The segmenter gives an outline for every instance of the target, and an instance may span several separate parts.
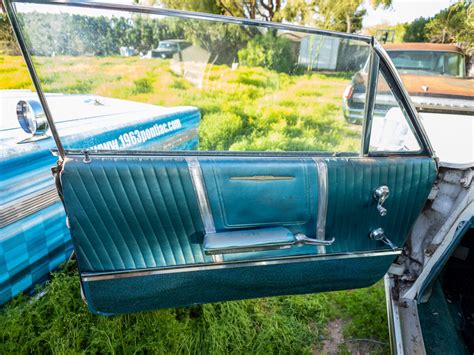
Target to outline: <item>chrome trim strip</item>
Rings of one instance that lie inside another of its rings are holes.
[[[22,198],[16,199],[6,204],[0,206],[0,228],[3,228],[37,212],[51,205],[60,201],[57,191],[55,187],[49,187],[35,193],[34,195],[29,195]]]
[[[235,181],[276,181],[289,180],[293,180],[296,178],[292,176],[282,176],[262,175],[258,175],[256,176],[235,176],[230,178],[230,180]]]
[[[212,212],[209,203],[201,169],[200,164],[197,158],[186,158],[193,185],[198,201],[198,205],[204,227],[206,234],[216,233]]]
[[[202,172],[198,158],[189,157],[191,158],[186,158],[186,160],[195,192],[198,200],[198,206],[206,234],[211,234],[216,233],[216,231],[212,213],[209,203],[207,193],[205,186],[203,177]],[[215,263],[220,263],[224,261],[222,254],[212,255],[212,258]]]
[[[409,122],[417,137],[423,151],[420,155],[427,152],[431,157],[435,158],[436,156],[422,124],[417,111],[407,91],[404,86],[396,68],[386,51],[378,41],[374,39],[373,48],[383,63],[387,68],[390,78],[396,85],[396,86],[400,91],[403,106],[407,111],[410,118]],[[395,97],[399,96],[394,92]],[[387,81],[390,86],[390,82],[387,79]]]
[[[367,156],[369,152],[370,141],[372,124],[373,120],[377,90],[379,69],[379,58],[373,49],[371,50],[370,59],[369,70],[367,82],[368,82],[367,89],[368,95],[365,95],[364,114],[363,112],[364,118],[362,135],[361,144],[361,156]]]
[[[89,155],[103,159],[113,159],[122,158],[127,159],[144,158],[155,159],[192,157],[199,158],[227,159],[230,157],[234,159],[244,158],[267,159],[302,159],[306,158],[311,159],[323,159],[329,157],[334,158],[363,160],[366,159],[384,159],[385,155],[365,157],[361,157],[358,153],[338,154],[328,152],[320,155],[316,152],[277,152],[255,151],[199,151],[193,150],[171,151],[150,151],[126,150],[122,151],[116,150],[102,150],[98,151],[89,151]],[[394,152],[396,153],[387,155],[393,158],[407,157],[420,158],[428,157],[419,153],[407,152]],[[66,149],[66,157],[83,159],[84,155],[83,150]]]
[[[316,240],[325,240],[326,220],[327,216],[328,198],[328,176],[327,165],[325,161],[313,158],[317,168],[318,180],[318,206],[317,217]],[[326,247],[321,245],[317,247],[318,253],[322,254],[326,254]]]
[[[84,8],[90,8],[106,10],[121,11],[136,13],[151,14],[165,16],[171,16],[189,19],[195,19],[231,23],[241,25],[287,30],[299,31],[299,32],[319,34],[336,37],[356,40],[371,44],[371,36],[352,34],[308,27],[279,23],[228,16],[205,13],[167,9],[150,6],[114,3],[83,0],[8,0],[5,2],[30,3],[48,5],[55,5]]]
[[[404,351],[402,335],[400,320],[399,309],[394,299],[394,296],[392,290],[394,289],[393,280],[387,273],[384,277],[384,284],[386,301],[387,309],[387,313],[390,345],[392,354],[400,355],[404,355]]]
[[[83,282],[88,282],[147,276],[163,274],[167,274],[187,272],[195,272],[211,270],[218,270],[234,268],[247,267],[266,266],[284,264],[290,264],[304,262],[310,262],[322,260],[335,260],[359,258],[393,256],[401,254],[402,249],[390,250],[371,252],[360,252],[329,255],[319,255],[291,257],[287,257],[279,259],[270,259],[258,261],[248,261],[230,262],[222,264],[210,264],[190,266],[189,265],[168,267],[157,269],[144,269],[137,271],[125,271],[111,272],[96,274],[82,274],[81,278]]]

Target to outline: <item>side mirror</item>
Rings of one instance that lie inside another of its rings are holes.
[[[17,104],[16,108],[17,118],[22,129],[27,133],[33,135],[29,138],[18,143],[25,143],[29,142],[44,139],[49,137],[46,134],[49,128],[49,124],[48,123],[44,112],[41,105],[38,101],[34,100],[20,100]]]

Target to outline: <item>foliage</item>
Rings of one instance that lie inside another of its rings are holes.
[[[47,293],[43,298],[30,300],[24,297],[19,297],[8,305],[0,314],[0,353],[56,353],[61,352],[114,353],[152,352],[157,353],[210,353],[214,354],[229,353],[310,353],[311,347],[321,334],[327,319],[327,298],[323,295],[280,297],[244,301],[216,303],[212,304],[111,317],[96,316],[90,313],[80,297],[78,274],[74,265],[69,263],[62,272],[56,273],[46,288]]]
[[[334,311],[336,317],[345,318],[349,318],[353,321],[343,330],[346,338],[352,337],[357,338],[366,338],[376,340],[385,338],[388,331],[387,324],[386,304],[384,301],[385,295],[382,281],[378,283],[379,287],[373,287],[366,289],[361,289],[344,292],[340,292],[332,294],[334,303],[336,307]]]
[[[22,57],[18,56],[0,56],[0,90],[11,89],[33,89],[33,86],[27,70],[26,65]]]
[[[115,17],[74,15],[66,13],[44,13],[32,12],[21,14],[20,19],[21,24],[28,29],[28,41],[32,50],[32,54],[42,56],[67,55],[86,55],[97,56],[118,55],[120,47],[132,47],[140,51],[145,51],[156,48],[160,40],[182,37],[182,29],[172,24],[177,20],[169,19],[154,20],[148,17],[137,15],[130,19],[125,17]]]
[[[341,95],[352,75],[348,73],[322,74],[316,73],[290,75],[259,67],[252,68],[241,66],[233,70],[225,65],[215,65],[209,68],[201,89],[171,71],[169,60],[153,59],[140,59],[136,57],[78,57],[58,56],[53,58],[35,57],[37,69],[46,92],[91,94],[167,106],[189,105],[198,107],[203,115],[199,133],[200,149],[222,149],[243,150],[260,149],[334,151],[358,152],[360,142],[360,126],[346,125],[341,108]],[[0,57],[3,71],[0,82],[0,89],[13,88],[31,88],[32,86],[21,57]]]
[[[145,77],[134,80],[134,86],[132,90],[133,95],[134,94],[145,94],[152,93],[153,91],[153,78],[149,77]]]
[[[90,314],[80,297],[79,280],[74,264],[69,264],[55,275],[43,290],[47,293],[39,299],[19,296],[0,310],[0,353],[132,353],[136,352],[171,353],[313,353],[319,350],[327,333],[326,326],[329,319],[342,318],[347,322],[346,337],[368,336],[372,339],[386,343],[388,336],[382,323],[384,298],[381,285],[364,290],[284,297],[277,297],[212,304],[105,318]],[[234,70],[224,65],[214,65],[207,74],[208,78],[202,90],[196,88],[170,70],[168,60],[115,57],[82,57],[58,56],[54,58],[39,57],[35,58],[46,91],[89,93],[168,106],[185,105],[199,106],[203,117],[199,132],[201,149],[254,149],[358,151],[360,136],[359,127],[347,126],[342,118],[340,108],[341,94],[351,77],[351,73],[335,74],[310,73],[292,76],[263,68],[240,67]],[[1,68],[0,83],[0,89],[15,88],[18,83],[32,87],[21,57],[0,57]]]
[[[228,150],[232,144],[242,132],[243,124],[242,118],[234,113],[226,112],[222,113],[213,113],[205,116],[200,125],[200,149],[205,150]]]
[[[20,53],[18,46],[6,14],[0,12],[0,55],[19,55]]]
[[[321,28],[341,31],[346,32],[356,32],[362,28],[362,19],[366,12],[363,0],[290,0],[286,1],[274,0],[257,0],[253,1],[241,0],[208,0],[204,2],[193,1],[163,0],[160,2],[170,8],[196,11],[200,11],[268,21],[284,21],[292,23],[317,26]],[[389,0],[373,0],[369,2],[371,7],[389,7],[393,1]],[[142,0],[141,3],[150,3],[150,1]]]
[[[240,64],[246,66],[253,67],[255,66],[262,67],[281,72],[291,73],[294,69],[294,64],[296,61],[291,41],[281,36],[276,36],[270,31],[262,35],[258,35],[248,42],[246,47],[242,49],[238,52],[238,56]]]
[[[405,23],[399,23],[391,26],[388,22],[383,22],[383,23],[371,26],[364,29],[364,34],[370,35],[375,37],[381,34],[377,31],[394,31],[394,38],[393,42],[398,43],[403,42],[406,31],[409,25]]]
[[[414,21],[407,25],[406,31],[402,39],[406,42],[426,42],[428,38],[427,39],[426,26],[430,20],[427,18],[421,17],[414,20]]]
[[[432,18],[426,26],[426,32],[428,37],[432,42],[445,43],[459,43],[466,49],[473,49],[474,45],[474,4],[468,0],[460,1],[441,11]]]
[[[421,42],[450,43],[456,43],[462,47],[466,52],[471,52],[474,48],[474,6],[470,0],[462,0],[451,5],[446,9],[442,10],[431,18],[425,18],[421,17],[406,25],[407,27],[406,32],[403,38],[405,42]]]
[[[351,33],[359,31],[362,27],[362,20],[366,13],[363,0],[294,0],[287,2],[286,6],[282,9],[283,14],[281,17],[288,21],[309,25],[313,25],[317,27]],[[387,7],[391,5],[392,0],[374,0],[369,2],[371,6],[375,8],[380,7]]]
[[[282,19],[281,15],[281,11],[285,4],[280,0],[257,0],[253,1],[241,0],[208,0],[204,1],[184,0],[161,0],[160,4],[164,5],[169,8],[211,13],[240,17],[246,17],[252,19],[259,19],[269,21],[279,21]],[[151,2],[156,3],[156,1],[142,0],[140,2],[149,4]]]
[[[211,304],[110,317],[97,316],[90,313],[80,297],[78,273],[74,263],[69,263],[56,273],[44,288],[37,289],[44,292],[42,298],[19,296],[0,310],[0,353],[121,353],[150,352],[162,354],[169,353],[207,353],[212,354],[233,353],[237,354],[246,353],[266,354],[270,353],[309,354],[320,349],[325,335],[328,320],[336,318],[346,319],[347,325],[344,333],[347,338],[365,337],[386,343],[388,338],[383,310],[384,298],[381,284],[370,288],[353,291],[270,298],[216,303]]]

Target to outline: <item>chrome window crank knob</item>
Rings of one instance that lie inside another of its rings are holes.
[[[387,213],[387,209],[383,207],[384,202],[388,199],[390,192],[388,186],[382,185],[375,190],[373,194],[373,198],[377,201],[377,205],[376,207],[380,215],[381,216],[385,216]]]
[[[397,246],[387,238],[383,229],[384,228],[377,228],[370,233],[369,238],[376,241],[380,241],[387,245],[392,249],[397,249]]]

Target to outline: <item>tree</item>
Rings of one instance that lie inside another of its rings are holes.
[[[18,46],[6,14],[0,12],[0,54],[20,55],[20,52]]]
[[[321,28],[346,32],[350,33],[362,29],[362,20],[366,13],[366,10],[363,6],[363,0],[288,0],[282,11],[282,18],[290,22],[294,22],[306,25],[312,25]],[[375,8],[380,7],[387,7],[391,6],[391,0],[371,0],[370,5]]]
[[[466,48],[472,48],[474,43],[474,6],[471,1],[466,0],[453,4],[448,8],[441,11],[432,18],[426,26],[426,33],[430,41],[441,43],[458,43],[462,45]]]
[[[212,0],[200,1],[186,0],[182,1],[178,0],[161,0],[160,4],[170,8],[227,15],[252,19],[258,19],[268,21],[285,21],[298,24],[309,25],[313,25],[321,28],[349,32],[354,32],[361,29],[363,16],[367,13],[363,6],[363,0],[242,0]],[[378,7],[389,7],[392,0],[371,0],[370,5],[375,8]],[[156,2],[156,0],[138,0],[144,3]]]
[[[421,17],[416,19],[411,23],[407,25],[406,31],[403,37],[403,42],[426,42],[427,40],[426,26],[431,19],[427,18]]]

